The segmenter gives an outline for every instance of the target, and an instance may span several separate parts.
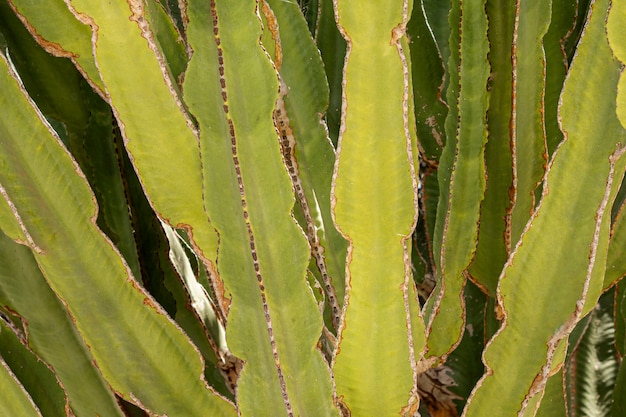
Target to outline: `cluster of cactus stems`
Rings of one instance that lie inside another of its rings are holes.
[[[626,0],[394,0],[353,2],[346,0],[0,0],[0,416],[303,416],[551,416],[624,415],[626,411],[626,319],[626,294],[620,280],[626,273],[626,187],[622,187],[626,165]]]

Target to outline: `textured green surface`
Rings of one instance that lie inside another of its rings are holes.
[[[0,302],[18,313],[28,327],[28,346],[53,369],[67,393],[70,405],[76,416],[104,415],[117,416],[123,415],[118,407],[113,395],[97,368],[92,366],[93,358],[76,329],[74,322],[65,309],[61,302],[50,288],[38,267],[36,260],[28,247],[14,243],[6,235],[0,234],[0,253],[4,254],[0,261]]]
[[[95,87],[102,92],[103,85],[92,53],[92,35],[89,28],[74,17],[63,0],[40,1],[22,0],[8,0],[28,24],[30,33],[36,34],[49,52],[56,56],[64,56],[70,58],[81,70]]]
[[[624,125],[625,0],[468,1],[394,0],[355,3],[344,0],[49,0],[0,0],[0,299],[0,354],[9,369],[0,401],[19,400],[31,412],[30,396],[43,415],[296,416],[444,415],[455,408],[467,416],[531,415],[606,414],[612,396],[615,416],[623,414],[624,372],[616,379],[618,354],[624,353],[624,216],[626,132]]]
[[[566,415],[566,409],[563,388],[563,371],[561,370],[549,378],[545,388],[545,392],[535,416],[538,417],[561,417]]]
[[[39,266],[51,287],[68,306],[69,311],[107,382],[127,400],[139,402],[157,414],[189,416],[209,410],[217,415],[235,415],[234,407],[208,389],[201,377],[202,365],[199,356],[186,337],[144,291],[139,290],[119,256],[110,243],[94,225],[96,212],[93,196],[75,164],[26,99],[15,78],[10,75],[6,62],[2,58],[1,85],[4,100],[10,100],[13,105],[2,104],[6,109],[1,120],[3,142],[0,157],[0,189],[4,198],[12,202],[14,215],[21,219],[22,227]],[[182,389],[191,393],[192,401],[180,398],[176,393]],[[92,303],[92,293],[98,294],[99,303]],[[144,381],[160,381],[148,386]],[[101,278],[102,271],[107,271],[106,279]]]
[[[626,275],[626,266],[623,260],[625,255],[626,241],[626,219],[624,215],[625,202],[623,201],[618,206],[616,201],[617,207],[614,208],[615,215],[612,223],[606,265],[606,270],[603,287],[608,288],[616,283]]]
[[[329,91],[320,54],[305,29],[305,22],[297,6],[280,0],[272,0],[268,2],[275,14],[279,29],[279,40],[282,52],[279,71],[281,78],[287,89],[284,99],[285,107],[282,111],[286,127],[286,133],[291,135],[295,143],[289,145],[293,153],[293,167],[288,163],[296,194],[297,203],[301,208],[305,222],[301,227],[306,231],[312,250],[314,265],[323,286],[326,275],[334,291],[338,308],[344,302],[345,260],[347,243],[335,228],[332,218],[330,196],[331,182],[335,159],[334,149],[329,139],[327,130],[321,119],[328,106]],[[340,312],[335,310],[334,315],[338,318]]]
[[[513,59],[514,24],[517,10],[515,3],[507,0],[493,0],[486,3],[489,27],[489,60],[491,67],[491,73],[488,85],[490,91],[489,108],[486,116],[488,123],[488,139],[485,149],[485,159],[487,178],[487,186],[484,199],[481,205],[481,216],[476,253],[468,273],[490,296],[494,297],[501,270],[511,250],[510,225],[511,196],[509,192],[513,187],[514,157],[512,153],[513,138],[512,126],[514,95],[513,75],[514,75]]]
[[[612,0],[611,7],[607,23],[607,34],[614,56],[624,64],[626,63],[626,30],[624,23],[626,20],[626,2],[623,0]],[[626,127],[626,77],[622,68],[622,74],[618,86],[618,92],[616,100],[616,110],[618,118],[625,129]]]
[[[412,74],[417,134],[424,159],[432,161],[438,161],[445,141],[444,125],[447,109],[441,98],[444,80],[444,65],[431,29],[427,23],[425,14],[419,0],[413,8],[411,18],[407,27],[407,32],[410,38],[410,49],[412,65]]]
[[[205,202],[210,218],[220,234],[218,272],[232,298],[228,320],[227,341],[233,353],[246,362],[239,378],[237,396],[241,415],[338,415],[333,403],[329,369],[315,345],[321,333],[322,321],[305,277],[309,254],[305,236],[290,214],[294,204],[291,183],[283,164],[277,134],[271,117],[278,97],[278,76],[258,42],[261,32],[260,22],[255,12],[255,2],[211,2],[195,1],[189,3],[189,40],[194,53],[184,84],[185,97],[194,116],[199,120],[204,171]]]
[[[133,11],[126,1],[117,0],[105,5],[83,0],[76,0],[71,3],[85,21],[91,25],[94,32],[96,61],[106,88],[106,93],[120,126],[124,141],[145,191],[156,210],[165,221],[176,227],[189,226],[204,258],[212,261],[215,257],[217,238],[203,210],[201,168],[197,135],[177,96],[174,81],[168,71],[154,35],[149,31],[143,6],[132,1]],[[119,54],[119,48],[133,50],[133,54]]]
[[[610,220],[609,208],[619,185],[625,162],[622,149],[617,143],[626,139],[626,133],[615,117],[614,98],[598,91],[614,91],[619,75],[619,66],[613,59],[605,37],[604,24],[608,1],[598,1],[593,5],[594,10],[567,81],[560,111],[566,140],[560,147],[550,166],[541,204],[507,265],[500,282],[498,295],[504,318],[503,327],[489,344],[483,356],[488,370],[470,399],[465,411],[468,416],[504,413],[522,409],[535,389],[541,390],[550,367],[558,364],[553,351],[559,341],[567,335],[581,314],[585,314],[597,302],[602,286]],[[595,184],[605,183],[604,187],[586,185],[586,181]],[[551,296],[557,288],[560,297]],[[491,399],[496,397],[500,400],[495,404]],[[601,132],[595,126],[605,126]],[[567,276],[567,286],[561,281]],[[558,190],[550,184],[559,184]],[[562,219],[571,219],[567,224]]]
[[[21,342],[17,335],[4,321],[0,320],[0,356],[9,367],[33,400],[44,416],[61,416],[65,414],[68,398],[52,370]]]
[[[536,191],[543,177],[547,162],[547,154],[544,121],[545,108],[544,104],[545,58],[543,38],[549,27],[551,12],[551,1],[532,2],[520,1],[518,8],[518,25],[514,34],[515,45],[514,72],[514,111],[511,122],[513,131],[512,150],[514,157],[514,180],[513,184],[515,195],[510,215],[510,237],[513,242],[517,242],[536,205]]]
[[[409,401],[413,385],[412,369],[422,348],[421,317],[407,317],[411,307],[416,301],[408,287],[412,282],[408,280],[408,238],[416,218],[414,200],[417,187],[412,153],[412,134],[408,125],[409,88],[408,46],[403,32],[412,5],[398,1],[383,7],[370,3],[357,9],[349,7],[348,2],[338,1],[336,5],[340,28],[348,43],[347,63],[344,69],[344,104],[333,190],[335,222],[349,242],[347,274],[347,296],[338,349],[333,368],[338,395],[354,416],[397,414]],[[407,330],[414,332],[415,344]],[[379,58],[371,61],[372,53]]]
[[[464,315],[461,296],[465,279],[463,273],[470,263],[476,248],[480,207],[486,185],[484,151],[487,138],[486,115],[488,103],[487,84],[490,68],[487,58],[488,47],[487,28],[487,19],[484,2],[472,2],[454,1],[449,19],[453,26],[450,38],[451,54],[448,63],[450,82],[447,97],[450,108],[446,122],[446,144],[440,162],[438,175],[441,194],[437,214],[437,220],[433,244],[438,268],[438,286],[431,297],[432,303],[428,326],[428,335],[429,356],[444,357],[458,341],[462,333]]]
[[[5,415],[17,415],[26,417],[35,416],[41,417],[41,414],[32,401],[30,397],[9,369],[2,358],[0,358],[0,391],[3,395],[0,404],[0,411]]]

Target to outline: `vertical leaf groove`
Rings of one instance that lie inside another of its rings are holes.
[[[280,135],[283,158],[293,185],[294,191],[303,213],[306,224],[306,233],[309,243],[312,255],[320,272],[325,292],[328,298],[328,302],[331,310],[332,323],[336,331],[339,327],[341,312],[341,308],[338,302],[335,290],[332,284],[332,280],[329,274],[324,255],[324,249],[317,234],[315,223],[311,211],[308,200],[304,191],[302,181],[300,180],[298,163],[295,153],[296,142],[287,112],[284,99],[288,92],[288,88],[281,79],[280,84],[279,96],[274,114],[275,122]]]
[[[213,21],[214,39],[216,43],[218,56],[221,92],[223,101],[223,106],[224,116],[228,126],[231,143],[232,159],[234,166],[239,189],[243,216],[249,238],[249,245],[253,261],[253,265],[259,288],[273,357],[280,384],[281,392],[288,416],[293,416],[293,411],[287,390],[284,376],[278,353],[266,294],[264,281],[261,272],[256,249],[255,238],[250,221],[245,194],[245,187],[243,182],[237,149],[237,139],[234,124],[228,109],[228,97],[226,89],[226,80],[224,74],[224,69],[223,50],[221,44],[219,33],[219,21],[216,7],[215,0],[211,0],[210,5]]]

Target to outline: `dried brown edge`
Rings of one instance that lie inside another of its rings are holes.
[[[137,24],[141,32],[141,36],[146,40],[158,63],[163,76],[163,80],[185,120],[187,125],[196,139],[198,146],[198,153],[200,153],[199,132],[187,112],[178,94],[168,70],[165,58],[159,49],[158,44],[145,17],[143,4],[134,0],[126,0],[132,13],[129,19]],[[168,220],[159,215],[162,221],[175,228],[185,229],[190,237],[194,251],[203,262],[206,268],[212,291],[218,301],[216,305],[220,308],[215,309],[218,318],[224,326],[227,321],[227,316],[229,301],[225,294],[225,289],[213,261],[206,256],[193,238],[193,230],[191,226],[184,224],[178,224],[174,225]],[[97,45],[99,28],[92,17],[78,11],[68,4],[70,10],[80,22],[92,28],[92,56],[97,57]],[[106,91],[102,95],[111,108],[121,135],[125,145],[128,143],[128,137],[125,131],[124,124]],[[159,213],[152,201],[148,198],[149,203],[155,213]],[[127,152],[129,159],[134,166],[136,166],[133,155]],[[145,189],[141,176],[137,175],[144,191]],[[202,158],[199,158],[200,164],[199,168],[202,176]],[[207,214],[207,221],[211,222]],[[181,12],[187,10],[181,8]],[[183,19],[186,21],[186,14]],[[96,59],[96,68],[98,64]]]
[[[511,52],[512,74],[510,134],[510,145],[512,160],[512,183],[509,189],[509,205],[506,209],[504,238],[507,258],[511,255],[512,245],[512,219],[516,208],[518,189],[517,190],[518,168],[517,141],[517,95],[518,87],[517,76],[518,72],[517,65],[518,58],[517,50],[520,18],[521,12],[521,0],[516,0],[512,48]],[[541,101],[539,109],[542,119],[542,127],[543,151],[541,157],[544,159],[543,170],[545,174],[548,168],[548,159],[549,159],[545,126],[545,88],[541,93]],[[544,177],[536,182],[530,193],[532,201],[530,215],[537,209],[536,193],[544,182],[545,175]],[[543,72],[543,80],[544,86],[546,79],[546,59],[545,54],[542,60]],[[543,51],[543,36],[540,40]]]
[[[346,254],[345,283],[345,291],[343,304],[339,326],[337,330],[337,334],[335,351],[331,365],[331,371],[334,369],[337,358],[341,351],[341,342],[343,339],[343,331],[346,326],[345,320],[346,316],[346,312],[349,305],[351,292],[351,273],[350,266],[352,261],[353,243],[352,238],[342,231],[336,220],[335,209],[337,202],[335,190],[342,148],[343,138],[346,128],[346,117],[348,105],[346,91],[347,82],[346,71],[349,62],[352,46],[352,41],[350,37],[343,27],[339,24],[340,18],[340,14],[338,0],[332,0],[333,10],[336,24],[339,32],[346,41],[346,50],[344,58],[344,64],[342,72],[342,87],[341,91],[342,97],[341,118],[335,155],[336,155],[331,184],[331,216],[337,230],[344,238],[348,243]],[[351,411],[344,401],[344,396],[337,396],[336,386],[333,378],[332,378],[334,400],[335,404],[339,409],[344,417],[351,416]]]
[[[65,50],[62,46],[57,43],[49,41],[37,32],[37,30],[18,9],[18,8],[13,2],[13,0],[7,0],[8,5],[14,12],[18,18],[24,25],[28,31],[42,48],[55,57],[59,57],[70,58],[75,65],[74,59],[77,55],[72,52]]]
[[[279,75],[280,87],[274,115],[274,122],[279,134],[283,160],[292,182],[293,189],[304,216],[306,227],[306,235],[309,243],[311,254],[321,275],[323,287],[331,313],[331,320],[334,330],[338,331],[341,314],[341,307],[338,302],[336,292],[332,283],[333,279],[328,272],[324,254],[325,249],[320,240],[310,206],[300,178],[300,172],[295,150],[297,143],[285,104],[285,98],[290,90]],[[275,66],[279,72],[282,64],[282,51],[277,20],[273,12],[265,0],[261,0],[262,11],[268,21],[269,29],[276,44]],[[335,336],[324,327],[324,333],[334,350]],[[322,10],[320,4],[317,11]]]
[[[414,162],[412,137],[409,125],[409,106],[411,83],[406,53],[402,45],[402,37],[406,38],[406,28],[409,18],[409,7],[408,0],[404,0],[402,7],[402,22],[396,27],[392,29],[390,44],[396,47],[402,67],[403,79],[402,105],[403,113],[403,127],[406,143],[406,154],[410,169],[411,182],[413,194],[413,204],[414,212],[409,235],[402,239],[403,246],[404,280],[402,288],[407,332],[407,339],[409,354],[409,360],[413,376],[413,385],[407,405],[403,410],[404,413],[412,412],[419,407],[418,382],[418,368],[414,342],[412,318],[410,304],[410,288],[415,285],[412,276],[412,264],[410,258],[409,249],[411,242],[412,233],[417,223],[419,214],[418,183]],[[418,299],[412,301],[419,306]],[[423,350],[418,354],[423,355]]]
[[[509,129],[509,139],[511,154],[511,184],[508,189],[509,203],[505,210],[504,222],[505,226],[504,233],[504,248],[507,259],[511,255],[512,247],[512,220],[513,214],[517,201],[517,184],[518,180],[517,169],[517,72],[517,51],[518,35],[521,0],[516,0],[512,45],[511,50],[511,115]]]
[[[273,11],[267,1],[263,0],[259,0],[260,10],[261,14],[266,18],[267,25],[268,25],[267,29],[270,32],[271,36],[275,43],[275,56],[270,56],[276,69],[279,73],[282,66],[282,46],[280,37],[278,21]]]
[[[513,262],[518,249],[522,246],[525,234],[530,229],[531,225],[544,201],[543,197],[549,193],[549,188],[546,179],[551,169],[553,158],[544,174],[542,196],[536,209],[532,214],[515,246],[503,267],[500,275],[498,279],[498,283],[496,289],[496,297],[495,311],[497,319],[500,323],[500,327],[485,344],[482,355],[482,360],[485,370],[484,374],[476,383],[466,402],[466,407],[469,405],[475,394],[482,385],[486,378],[493,375],[493,370],[489,365],[485,358],[484,354],[490,347],[493,342],[508,325],[508,312],[506,309],[500,287],[501,287],[502,279],[506,277],[506,271]],[[559,145],[559,149],[567,140],[567,134],[564,133],[564,139]]]
[[[76,59],[77,55],[70,51],[65,50],[61,45],[47,40],[37,32],[36,28],[29,22],[25,16],[20,13],[17,7],[13,4],[13,0],[7,0],[7,2],[17,16],[22,22],[26,28],[40,46],[47,52],[56,57],[61,57],[68,58],[96,93],[106,100],[104,91],[91,79],[83,68]],[[88,26],[89,26],[86,22],[80,19],[75,12],[72,6],[69,4],[70,0],[65,0],[68,8],[80,22]]]
[[[202,187],[203,199],[203,208],[209,224],[211,223],[204,205],[204,174],[203,163],[200,153],[200,141],[199,132],[194,123],[189,116],[178,94],[169,72],[165,57],[159,48],[158,43],[145,16],[144,4],[136,0],[127,0],[133,14],[129,20],[136,22],[144,38],[155,55],[165,83],[181,113],[184,117],[187,125],[195,137],[198,146],[199,168],[203,182]],[[212,303],[217,318],[225,328],[227,321],[227,314],[230,302],[225,293],[225,288],[213,260],[206,256],[193,237],[194,231],[190,225],[178,224],[172,227],[185,229],[189,235],[193,250],[202,261],[206,268],[208,279],[212,292],[217,299],[217,303]],[[214,351],[217,357],[221,359],[219,363],[220,371],[227,376],[229,381],[232,379],[232,373],[237,371],[233,368],[238,368],[237,360],[226,352],[221,351],[215,347]],[[205,327],[205,333],[213,349],[215,343]],[[171,225],[168,219],[162,219],[166,224]],[[155,214],[159,212],[153,207]],[[185,23],[187,19],[186,13],[184,19]],[[181,12],[186,12],[186,7]]]
[[[214,262],[204,255],[202,251],[196,244],[193,238],[192,230],[187,230],[190,235],[194,251],[203,262],[207,273],[207,277],[212,294],[215,298],[215,303],[211,299],[217,318],[226,329],[231,301],[228,294],[224,283]],[[227,378],[230,390],[234,390],[238,376],[242,366],[241,361],[235,357],[229,352],[223,352],[226,354],[225,361],[219,365],[225,365],[225,369],[221,369],[222,374]],[[191,59],[193,54],[193,50],[186,37],[186,31],[189,21],[187,0],[178,0],[178,4],[184,29],[184,32],[180,34],[184,41],[188,57]],[[202,155],[200,155],[200,165],[202,181],[202,193],[203,209],[210,224],[210,219],[205,201],[204,166]],[[221,237],[219,231],[215,230],[218,241],[218,256]],[[185,72],[181,73],[179,82],[182,87]],[[214,341],[207,330],[207,335],[212,344]],[[198,131],[197,140],[200,141]],[[201,148],[199,144],[199,153]]]
[[[187,225],[181,225],[189,235],[193,251],[204,264],[211,292],[215,299],[208,298],[218,321],[224,329],[226,328],[231,300],[226,296],[225,286],[218,272],[214,261],[208,258],[197,244],[193,238],[193,229]],[[199,321],[209,345],[218,359],[217,367],[220,373],[224,377],[227,387],[231,393],[235,394],[236,382],[243,365],[242,361],[235,357],[230,351],[220,349],[204,322],[191,304],[191,299],[188,295],[186,307]],[[157,45],[154,35],[150,29],[146,20],[136,21],[142,31],[142,36],[147,39],[151,49],[156,55],[166,83],[177,104],[185,118],[197,141],[200,155],[200,143],[199,132],[189,117],[171,82],[165,59]],[[211,223],[205,204],[204,192],[205,194],[203,161],[200,156],[200,171],[202,179],[203,209],[209,223]],[[184,27],[187,27],[188,21],[186,0],[179,0],[179,6]],[[191,58],[193,51],[186,39],[186,34],[182,33],[180,38],[184,39],[187,55]],[[215,230],[218,240],[218,247],[220,237],[219,232]],[[185,74],[184,71],[181,75],[181,85]],[[182,282],[182,277],[178,276],[178,280]],[[141,6],[141,14],[143,14],[143,6]],[[180,243],[186,243],[182,239]]]

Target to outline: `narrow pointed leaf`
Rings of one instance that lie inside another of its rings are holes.
[[[488,184],[482,207],[478,246],[475,259],[470,272],[473,278],[493,296],[503,266],[536,204],[536,190],[543,176],[547,155],[544,124],[544,109],[545,59],[543,49],[543,38],[550,24],[551,1],[513,3],[488,2],[491,47],[489,55],[492,65],[490,106],[488,115],[489,139],[486,149],[487,180]]]
[[[545,105],[544,107],[545,58],[543,38],[549,28],[551,12],[551,0],[537,2],[518,1],[517,27],[514,36],[514,106],[512,117],[514,164],[514,203],[510,213],[510,238],[512,242],[517,242],[536,205],[536,191],[542,179],[547,161],[547,154],[544,123]]]
[[[488,0],[486,6],[489,25],[489,59],[491,67],[491,73],[488,86],[490,92],[489,107],[487,115],[488,127],[488,139],[485,149],[485,156],[487,183],[484,200],[481,205],[481,217],[476,254],[469,271],[471,278],[483,288],[490,296],[494,297],[499,275],[511,249],[510,226],[510,216],[514,169],[512,149],[513,143],[511,127],[513,112],[514,89],[513,80],[514,75],[513,58],[514,26],[517,10],[515,2],[504,0]]]
[[[99,96],[90,91],[83,91],[84,104],[90,109],[90,117],[86,125],[69,133],[70,141],[69,148],[85,175],[98,201],[99,208],[98,217],[98,225],[114,243],[121,253],[137,279],[141,276],[141,261],[137,244],[136,225],[133,216],[136,209],[128,188],[128,182],[138,181],[134,172],[130,175],[124,169],[125,162],[128,158],[121,139],[113,127],[115,122],[110,108]],[[155,216],[152,210],[143,216]],[[77,87],[86,88],[85,84],[81,84]]]
[[[48,120],[58,122],[62,128],[56,127],[57,132],[65,133],[64,142],[81,167],[93,189],[100,206],[98,224],[113,241],[125,258],[135,276],[139,276],[140,270],[123,182],[118,161],[121,142],[115,143],[112,128],[112,116],[110,107],[92,90],[79,72],[69,59],[50,55],[37,43],[8,5],[0,3],[0,26],[5,36],[12,61],[30,96],[36,103]]]
[[[155,34],[155,38],[159,46],[159,50],[163,55],[165,59],[165,63],[173,79],[178,81],[180,76],[184,73],[188,60],[186,48],[181,35],[177,30],[170,15],[168,15],[164,7],[156,0],[148,0],[145,2],[146,12],[146,17],[150,23],[151,31]]]
[[[486,114],[488,103],[487,84],[490,68],[487,60],[488,46],[485,2],[460,1],[453,1],[450,21],[453,26],[450,38],[451,54],[448,63],[450,82],[447,97],[450,110],[446,119],[446,143],[439,166],[438,175],[441,194],[438,207],[434,244],[438,269],[438,286],[431,296],[428,328],[429,334],[429,355],[442,358],[458,343],[464,325],[463,320],[462,292],[465,278],[463,273],[472,260],[476,247],[480,206],[485,190],[484,148],[487,137]]]

